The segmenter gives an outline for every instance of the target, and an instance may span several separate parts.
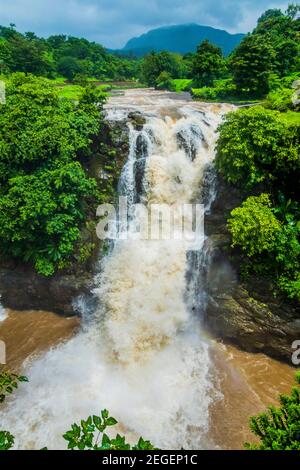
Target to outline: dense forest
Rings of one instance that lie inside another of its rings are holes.
[[[137,72],[138,62],[134,60],[108,53],[104,47],[100,45],[89,41],[85,39],[62,35],[51,36],[47,39],[39,38],[32,32],[22,34],[16,31],[15,26],[12,24],[8,27],[0,27],[0,69],[3,74],[18,72],[31,73],[38,76],[43,76],[51,79],[61,76],[69,80],[73,80],[77,75],[79,79],[86,77],[93,77],[98,80],[124,80],[133,78],[137,76]]]

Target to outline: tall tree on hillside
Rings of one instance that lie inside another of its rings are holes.
[[[277,9],[271,9],[266,11],[258,20],[257,25],[252,34],[258,37],[258,41],[271,43],[275,53],[273,57],[273,68],[274,72],[281,76],[285,76],[292,72],[297,70],[297,65],[299,62],[299,56],[300,48],[299,44],[300,36],[300,19],[298,18],[300,10],[300,6],[291,4],[288,8],[285,13]]]
[[[158,78],[162,72],[167,72],[173,78],[179,78],[182,68],[182,64],[177,54],[170,53],[166,51],[156,52],[153,51],[145,56],[142,62],[141,71],[142,79],[150,86],[155,86]]]
[[[221,48],[211,43],[207,40],[204,40],[198,47],[194,57],[192,71],[194,81],[196,85],[203,86],[208,86],[212,85],[213,80],[220,77],[224,71],[225,67],[225,63],[222,54]]]
[[[231,58],[230,63],[233,75],[234,82],[239,92],[249,96],[262,97],[269,91],[269,76],[273,68],[275,53],[271,44],[266,41],[262,41],[260,37],[254,34],[245,37],[240,44],[235,50]]]

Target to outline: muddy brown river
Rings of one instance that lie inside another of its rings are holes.
[[[262,354],[253,354],[242,351],[233,346],[214,342],[213,361],[218,371],[219,388],[223,395],[217,399],[210,409],[210,426],[209,437],[214,443],[217,448],[228,449],[243,449],[243,442],[255,440],[249,430],[248,423],[249,416],[264,410],[270,404],[278,404],[277,398],[279,393],[288,393],[294,383],[295,369]],[[13,371],[26,372],[28,364],[46,351],[69,339],[79,331],[80,323],[78,318],[63,318],[53,313],[40,311],[29,311],[23,312],[8,310],[8,316],[6,320],[0,323],[0,338],[6,342],[7,350],[7,368]],[[30,383],[22,386],[30,387]]]

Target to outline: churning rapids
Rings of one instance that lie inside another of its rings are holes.
[[[205,306],[205,292],[195,292],[194,285],[200,279],[191,272],[189,252],[181,241],[117,240],[110,254],[102,261],[100,273],[95,278],[95,293],[99,300],[96,312],[86,312],[83,317],[81,331],[72,338],[48,351],[27,365],[26,371],[31,383],[20,388],[9,402],[1,419],[1,427],[15,434],[17,448],[38,449],[46,445],[50,448],[66,448],[62,436],[72,423],[106,408],[119,420],[118,430],[133,441],[141,435],[161,448],[216,448],[209,428],[211,404],[221,399],[211,353],[212,343],[201,331],[201,305]],[[130,202],[159,203],[173,205],[195,201],[203,202],[208,210],[214,196],[214,180],[211,168],[217,135],[216,130],[224,114],[231,109],[230,105],[214,105],[195,103],[168,93],[162,93],[150,90],[134,90],[111,98],[106,108],[107,118],[111,120],[122,120],[131,112],[140,112],[146,120],[143,128],[137,131],[129,124],[130,152],[120,180],[120,194],[128,196]],[[204,238],[200,243],[192,264],[200,270],[203,257]]]

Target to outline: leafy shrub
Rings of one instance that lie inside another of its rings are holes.
[[[298,373],[296,377],[297,386],[293,387],[290,395],[279,395],[280,407],[270,406],[267,412],[261,414],[250,418],[250,429],[260,440],[260,444],[245,444],[246,449],[253,450],[300,450],[300,374]]]
[[[191,92],[194,99],[199,99],[210,100],[214,101],[217,100],[230,99],[236,98],[236,87],[233,83],[231,79],[224,79],[220,80],[213,80],[213,87],[192,88]]]
[[[288,88],[280,88],[280,89],[273,91],[272,91],[268,94],[264,104],[266,108],[278,110],[282,112],[282,111],[286,111],[293,108],[292,98],[293,92],[293,90]]]
[[[180,92],[190,91],[192,86],[192,79],[173,79],[171,83],[171,88],[169,88],[173,91]]]
[[[141,437],[136,445],[132,446],[126,442],[126,438],[118,434],[113,438],[109,437],[105,432],[108,427],[111,427],[117,424],[117,420],[114,418],[109,416],[109,412],[106,410],[102,410],[101,416],[89,416],[86,420],[82,420],[80,424],[73,424],[70,430],[65,433],[63,437],[68,443],[68,449],[89,450],[146,450],[153,450],[154,448],[152,444],[148,441],[146,441]]]
[[[8,82],[6,104],[0,105],[0,220],[0,248],[2,252],[33,263],[40,274],[52,275],[57,267],[63,267],[72,254],[76,242],[79,236],[80,224],[84,217],[86,202],[95,196],[95,181],[87,177],[78,159],[82,160],[91,154],[92,136],[98,133],[104,96],[102,92],[94,89],[82,89],[78,104],[65,99],[59,99],[55,89],[48,80],[22,74],[14,74]]]
[[[241,109],[236,112],[227,114],[226,121],[219,127],[220,135],[217,145],[216,167],[228,182],[249,189],[262,182],[273,185],[276,183],[279,187],[289,187],[289,191],[297,193],[300,167],[299,150],[300,126],[294,122],[288,122],[281,118],[280,112],[267,110],[260,106],[256,106],[248,109]]]
[[[63,165],[59,165],[52,170],[46,169],[36,171],[34,175],[19,176],[9,180],[7,189],[0,199],[0,245],[4,252],[34,263],[38,272],[46,276],[54,273],[56,264],[63,268],[63,262],[69,258],[73,251],[74,245],[79,236],[79,224],[84,215],[82,204],[82,198],[93,195],[95,188],[95,182],[86,178],[83,170],[77,161]]]
[[[299,241],[300,225],[300,221],[292,220],[285,224],[278,219],[275,214],[276,210],[272,206],[269,195],[263,193],[259,196],[250,196],[244,202],[241,207],[236,208],[231,212],[231,216],[228,220],[228,228],[232,238],[232,246],[240,248],[246,255],[248,259],[249,268],[253,271],[270,277],[276,288],[284,292],[289,298],[293,299],[300,300],[300,245]]]
[[[11,395],[18,387],[19,383],[28,381],[27,377],[23,376],[19,376],[15,374],[8,372],[2,372],[0,375],[0,403],[4,402],[7,396]],[[14,444],[14,436],[7,431],[0,431],[0,451],[7,450],[11,449]]]
[[[246,252],[249,257],[260,254],[265,251],[272,251],[276,242],[281,229],[281,225],[273,212],[269,195],[263,193],[259,197],[251,196],[239,207],[235,209],[231,212],[231,216],[228,221],[228,227],[232,237],[232,246],[239,246]]]
[[[194,99],[214,100],[216,100],[217,96],[217,92],[214,88],[204,86],[206,87],[198,88],[193,88],[191,89],[191,93]]]
[[[169,72],[164,71],[160,73],[156,80],[156,88],[159,89],[163,89],[170,90],[172,86],[172,78]]]
[[[2,372],[0,375],[0,403],[4,402],[7,396],[11,395],[16,388],[17,390],[19,383],[29,382],[28,381],[27,377],[23,376],[20,376],[6,371],[7,372]]]

